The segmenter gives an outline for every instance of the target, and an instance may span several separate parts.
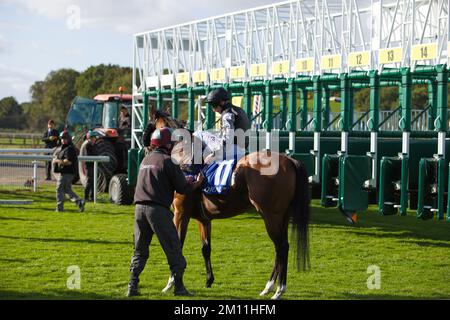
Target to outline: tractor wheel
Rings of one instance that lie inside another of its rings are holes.
[[[127,174],[117,174],[112,177],[109,184],[109,198],[110,202],[115,204],[122,205],[129,205],[133,203],[133,194],[130,187],[128,186],[127,179]]]
[[[84,188],[86,187],[87,179],[87,175],[86,162],[82,161],[78,161],[78,169],[81,183]],[[88,143],[88,141],[87,140],[82,143],[82,144],[79,151],[79,156],[86,156],[87,154],[86,150],[86,146]]]
[[[95,154],[99,156],[109,156],[110,160],[109,162],[100,162],[98,166],[99,174],[99,191],[102,192],[107,192],[108,188],[109,182],[112,177],[116,172],[118,166],[117,157],[115,152],[115,148],[112,142],[108,139],[102,138],[103,139],[98,139],[95,145]],[[100,179],[104,179],[104,189],[100,191]],[[103,178],[100,178],[101,175],[103,175]]]
[[[109,182],[108,178],[104,175],[104,171],[101,170],[99,166],[98,175],[98,179],[97,184],[98,182],[98,187],[97,191],[100,192],[107,192],[108,188],[108,182]]]

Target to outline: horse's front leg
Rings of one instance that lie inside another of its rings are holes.
[[[214,281],[214,277],[212,269],[211,260],[211,221],[207,220],[198,221],[199,231],[201,236],[202,244],[202,253],[204,258],[206,270],[206,288],[210,288]]]
[[[174,205],[174,217],[173,221],[179,236],[182,249],[184,244],[190,219],[190,217],[188,214],[184,214],[183,215],[184,211],[179,211],[176,205]],[[162,289],[162,292],[165,293],[171,289],[174,285],[175,281],[173,276],[172,273],[165,288]]]

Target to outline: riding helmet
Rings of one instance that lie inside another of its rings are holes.
[[[221,101],[228,101],[229,99],[229,95],[227,91],[222,87],[215,89],[210,92],[207,97],[207,102],[213,107],[215,107],[219,105]]]
[[[171,129],[167,127],[162,127],[164,128],[157,129],[154,131],[151,137],[151,146],[154,147],[162,147],[168,144],[172,144],[173,143],[172,138],[172,129]]]

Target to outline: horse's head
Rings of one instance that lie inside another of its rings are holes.
[[[152,110],[150,113],[148,125],[143,134],[142,140],[144,148],[150,148],[150,144],[151,136],[156,129],[159,129],[164,127],[168,127],[173,129],[177,129],[182,128],[186,125],[185,121],[178,120],[172,117],[169,113],[156,110],[156,111]]]

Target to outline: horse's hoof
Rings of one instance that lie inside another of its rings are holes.
[[[271,280],[269,281],[268,281],[265,288],[260,294],[260,296],[264,296],[268,294],[270,292],[275,291],[273,290],[275,281]]]
[[[277,292],[277,293],[274,294],[271,298],[271,300],[279,300],[281,298],[281,294]]]
[[[278,288],[276,292],[271,298],[271,300],[279,300],[284,292],[286,291],[286,286],[282,285],[284,286],[278,287]]]
[[[210,288],[214,282],[214,277],[207,279],[206,284],[206,288]]]

